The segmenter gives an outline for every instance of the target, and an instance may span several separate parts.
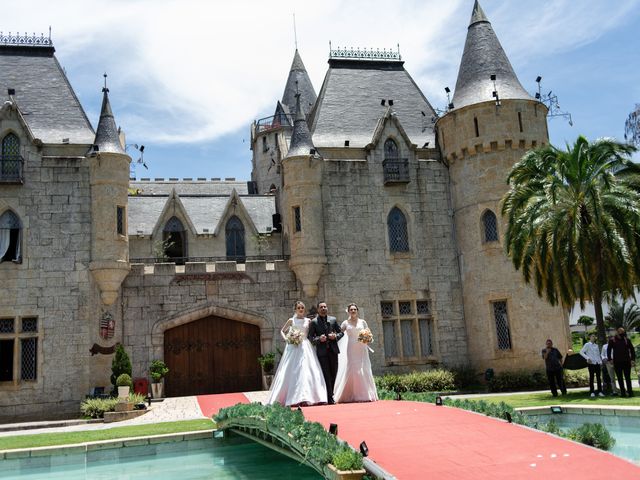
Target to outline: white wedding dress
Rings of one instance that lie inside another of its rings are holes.
[[[287,344],[281,359],[272,384],[267,404],[279,403],[286,406],[291,406],[303,404],[312,404],[327,403],[327,397],[326,386],[320,365],[315,350],[307,337],[310,319],[305,318],[293,317],[291,327],[302,331],[304,339],[300,345]]]
[[[346,319],[340,327],[346,332],[343,338],[339,343],[340,352],[338,370],[334,392],[334,398],[337,403],[378,401],[377,391],[372,373],[368,346],[358,341],[358,335],[363,329],[368,328],[366,321],[358,318],[355,327]]]

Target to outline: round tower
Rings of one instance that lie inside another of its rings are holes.
[[[512,166],[529,150],[548,143],[547,106],[532,98],[521,85],[490,23],[476,0],[469,27],[453,99],[448,112],[436,122],[437,137],[443,157],[449,166],[454,220],[463,288],[464,311],[471,363],[476,370],[491,368],[502,370],[543,367],[539,352],[550,337],[562,352],[566,351],[568,344],[568,324],[565,312],[559,307],[553,307],[539,297],[532,286],[527,285],[504,252],[503,235],[506,228],[501,216],[501,200],[507,189],[506,178]]]
[[[305,116],[300,104],[300,93],[296,97],[296,113],[290,147],[287,156],[282,160],[284,189],[283,200],[284,218],[290,245],[290,258],[289,265],[302,285],[304,294],[311,298],[315,298],[318,291],[318,282],[327,262],[325,254],[322,202],[322,160],[315,151]]]
[[[103,90],[103,100],[100,118],[96,132],[95,142],[89,155],[90,169],[91,201],[92,234],[91,243],[91,261],[89,268],[100,290],[103,305],[111,305],[117,297],[122,282],[130,270],[127,225],[127,212],[130,160],[121,143],[108,97],[108,90],[105,86]]]

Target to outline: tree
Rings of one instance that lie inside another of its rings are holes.
[[[132,372],[132,366],[128,355],[122,345],[118,343],[116,347],[114,359],[112,361],[112,369],[111,382],[113,386],[113,392],[117,393],[117,387],[116,383],[119,376],[123,374],[128,374],[131,378]]]
[[[577,321],[577,323],[584,326],[585,330],[585,335],[588,327],[592,325],[594,321],[593,317],[583,315],[582,314]]]
[[[609,313],[605,317],[608,327],[615,329],[622,327],[627,331],[630,332],[640,326],[640,309],[637,304],[633,303],[627,305],[625,300],[621,304],[616,301],[611,302]]]
[[[567,145],[567,151],[551,146],[545,146],[527,153],[512,169],[508,176],[509,189],[503,198],[502,213],[506,220],[505,247],[516,269],[522,272],[525,282],[535,284],[539,296],[544,297],[553,305],[561,304],[568,309],[578,300],[582,308],[587,300],[594,304],[598,338],[600,342],[606,341],[602,303],[606,295],[620,294],[625,298],[631,296],[634,285],[640,277],[640,168],[629,159],[636,147],[607,139],[601,139],[591,143],[581,135],[573,145]]]

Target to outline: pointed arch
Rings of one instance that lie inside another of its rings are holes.
[[[21,262],[21,251],[22,223],[17,215],[11,210],[7,210],[0,215],[0,262],[8,261]]]
[[[483,232],[483,237],[484,243],[496,242],[499,240],[498,233],[498,225],[497,218],[494,212],[488,209],[482,215],[481,220]]]
[[[407,220],[405,215],[399,207],[393,207],[390,211],[387,218],[387,226],[389,241],[389,247],[391,252],[409,252],[409,242],[408,235]]]
[[[12,179],[20,175],[20,169],[22,160],[20,154],[20,138],[14,133],[9,131],[2,139],[0,146],[0,179]]]
[[[243,224],[239,217],[233,214],[228,220],[225,227],[226,250],[227,260],[244,261],[246,257],[245,250],[245,229]]]
[[[399,148],[397,142],[393,139],[388,137],[384,144],[384,160],[393,160],[397,161],[400,157],[399,152]]]
[[[184,263],[187,256],[187,239],[186,230],[181,220],[177,216],[172,216],[165,224],[163,230],[163,236],[164,252],[165,256],[177,263]]]

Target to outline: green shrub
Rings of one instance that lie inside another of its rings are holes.
[[[168,367],[166,365],[163,361],[159,360],[153,360],[150,366],[150,374],[154,383],[158,383],[162,381],[162,379],[166,376],[169,371]]]
[[[564,370],[564,375],[565,383],[568,388],[585,387],[589,385],[588,372],[585,368],[581,370]]]
[[[128,402],[136,404],[141,403],[145,403],[146,398],[144,395],[136,393],[130,392],[128,398]]]
[[[546,377],[546,373],[540,370],[533,371],[529,370],[517,370],[515,371],[505,371],[497,373],[488,382],[488,387],[490,392],[496,392],[545,389],[548,387],[548,381]]]
[[[452,369],[455,385],[457,390],[463,390],[467,389],[471,387],[477,387],[481,385],[480,378],[480,374],[470,367],[459,367]]]
[[[352,449],[346,446],[335,453],[332,458],[331,462],[336,469],[345,471],[352,470],[359,470],[363,468],[363,460],[362,455],[360,455]]]
[[[435,369],[433,370],[423,371],[400,375],[388,374],[381,377],[376,377],[376,384],[378,389],[385,390],[390,390],[396,392],[432,392],[451,391],[456,389],[456,382],[454,372],[442,369]]]
[[[568,431],[567,437],[578,442],[604,450],[609,450],[614,446],[615,440],[606,428],[601,424],[596,424],[586,423],[581,426]]]
[[[116,386],[119,387],[123,387],[127,386],[131,389],[133,387],[133,383],[130,375],[125,373],[119,375],[116,380]]]
[[[132,368],[130,360],[124,348],[121,344],[117,344],[114,358],[112,362],[112,368],[111,383],[114,387],[112,393],[113,395],[117,394],[117,388],[116,381],[119,376],[125,373],[131,377],[132,373]]]
[[[115,407],[118,402],[118,398],[109,398],[105,399],[95,398],[87,399],[81,403],[80,410],[85,417],[96,418],[103,418],[105,412],[115,411]]]

